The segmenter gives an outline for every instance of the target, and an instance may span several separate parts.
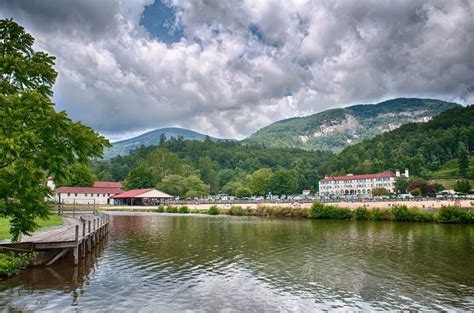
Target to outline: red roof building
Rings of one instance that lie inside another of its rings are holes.
[[[402,176],[409,177],[408,169],[406,169],[404,174],[400,176],[400,171],[398,170],[394,173],[390,172],[386,172],[374,174],[367,174],[357,175],[349,174],[345,176],[334,176],[326,177],[319,182],[319,193],[322,195],[359,195],[372,196],[372,188],[384,188],[391,192],[395,192],[395,182],[396,178]]]
[[[100,181],[96,181],[93,186],[93,187],[104,188],[123,188],[123,186],[122,182],[114,182]]]
[[[111,197],[115,204],[122,205],[153,205],[165,203],[174,197],[158,190],[151,188],[147,189],[138,189],[126,191],[122,193],[115,195]]]

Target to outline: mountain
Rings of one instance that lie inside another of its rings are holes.
[[[164,128],[154,130],[135,137],[120,141],[112,143],[112,147],[105,149],[104,154],[104,159],[109,159],[115,156],[120,155],[128,155],[130,151],[136,149],[142,145],[146,146],[155,145],[159,144],[161,135],[165,135],[168,140],[172,137],[176,138],[183,137],[183,139],[190,140],[204,141],[208,137],[213,141],[217,141],[222,139],[215,138],[193,131],[186,129],[174,127]]]
[[[467,157],[474,148],[474,105],[465,107],[457,107],[444,111],[426,123],[412,123],[406,124],[393,131],[386,132],[377,136],[346,148],[331,161],[331,172],[338,174],[354,173],[358,174],[379,172],[383,171],[408,168],[411,176],[416,176],[426,178],[433,178],[440,177],[440,172],[445,172],[442,177],[459,178],[459,161],[449,161],[458,158],[462,154]],[[473,172],[467,169],[467,174],[470,179]]]
[[[351,106],[344,108],[332,109],[308,116],[287,119],[276,122],[259,130],[243,141],[243,142],[262,144],[271,147],[296,147],[308,150],[321,149],[327,149],[335,152],[339,152],[348,146],[376,136],[382,133],[393,130],[404,124],[414,122],[427,122],[434,116],[445,110],[459,106],[458,104],[439,100],[412,98],[398,98],[375,104],[363,104]]]

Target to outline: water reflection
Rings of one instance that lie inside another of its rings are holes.
[[[0,283],[0,306],[18,309],[66,310],[76,308],[87,310],[122,309],[137,309],[171,311],[191,309],[218,310],[286,310],[309,311],[316,309],[352,308],[357,309],[460,309],[469,310],[474,308],[473,227],[466,225],[450,225],[298,220],[237,217],[185,216],[144,215],[137,216],[114,216],[110,222],[110,232],[107,249],[97,249],[97,257],[84,260],[82,265],[74,269],[65,264],[47,268],[32,269],[13,279]]]

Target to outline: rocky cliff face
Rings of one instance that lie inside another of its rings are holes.
[[[458,106],[458,104],[437,100],[410,98],[412,99],[399,98],[372,105],[358,105],[344,108],[325,111],[312,115],[300,118],[294,118],[277,122],[261,129],[244,141],[250,143],[258,143],[273,147],[298,147],[310,150],[315,149],[327,149],[338,152],[347,146],[375,136],[381,133],[393,130],[407,123],[419,123],[428,122],[435,115],[445,110]]]

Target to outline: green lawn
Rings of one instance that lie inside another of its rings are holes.
[[[447,162],[438,170],[434,172],[433,171],[432,178],[435,179],[454,179],[459,178],[459,167],[457,159],[454,159]],[[470,157],[469,164],[468,177],[474,177],[474,157]]]
[[[37,219],[36,221],[39,226],[38,229],[54,226],[62,225],[63,223],[63,218],[62,216],[54,215],[50,215],[48,219],[45,220],[41,219]],[[10,239],[10,234],[9,232],[10,228],[9,219],[4,218],[0,218],[0,240],[6,239]]]

